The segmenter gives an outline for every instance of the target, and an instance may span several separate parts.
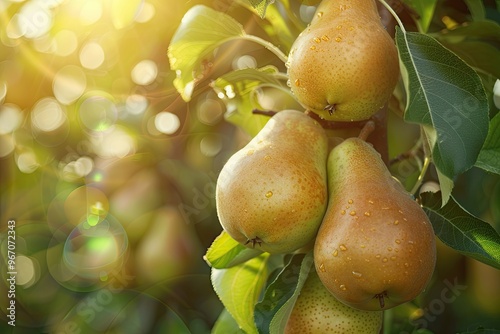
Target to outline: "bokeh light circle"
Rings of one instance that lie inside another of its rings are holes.
[[[180,127],[181,124],[178,116],[172,113],[168,112],[159,112],[155,117],[155,121],[154,121],[156,129],[160,132],[166,134],[170,135],[175,133]]]
[[[157,65],[154,61],[150,60],[143,60],[136,64],[132,70],[131,73],[132,80],[139,85],[148,85],[154,82],[158,74],[158,69]]]
[[[208,98],[202,100],[199,104],[197,110],[197,115],[199,120],[203,123],[209,125],[214,125],[218,123],[222,118],[225,108],[224,104],[219,100]]]
[[[135,140],[128,132],[126,128],[119,126],[114,126],[110,131],[96,134],[90,138],[93,149],[94,152],[101,157],[106,158],[123,158],[128,155],[135,153],[136,149],[136,144]]]
[[[100,132],[108,130],[112,126],[114,125],[117,119],[117,109],[112,96],[104,92],[98,91],[90,92],[83,96],[78,107],[79,111],[79,117],[84,127],[93,132]]]
[[[125,106],[126,110],[129,114],[136,115],[138,115],[142,113],[146,110],[148,105],[148,101],[147,98],[142,95],[136,94],[134,94],[127,97]]]
[[[49,132],[53,131],[57,129],[64,124],[67,119],[66,115],[61,106],[55,99],[51,98],[44,98],[36,103],[33,109],[31,114],[31,118],[32,126],[36,129],[45,132]]]
[[[96,22],[101,18],[103,10],[102,6],[102,2],[99,0],[86,0],[82,5],[80,12],[80,20],[83,25],[90,25]]]
[[[34,152],[30,150],[21,153],[16,156],[16,162],[18,167],[21,172],[28,174],[32,173],[37,170],[40,165]]]
[[[21,109],[17,106],[13,104],[5,104],[0,106],[0,134],[6,134],[11,133],[18,129],[22,122],[23,115]]]
[[[79,277],[93,280],[99,280],[103,273],[108,273],[117,270],[123,263],[124,255],[128,247],[128,238],[124,229],[120,223],[109,214],[104,220],[97,223],[93,222],[89,219],[82,222],[69,234],[64,245],[63,256],[63,260],[66,267],[72,272]]]
[[[67,65],[58,71],[54,78],[53,83],[53,91],[54,95],[59,102],[65,105],[69,105],[78,99],[83,94],[85,90],[87,85],[86,76],[84,72],[80,67],[73,65]]]
[[[99,43],[95,42],[90,42],[85,44],[81,50],[79,56],[80,62],[83,67],[89,69],[96,69],[100,67],[103,63],[105,59],[105,55],[104,51],[102,47]]]
[[[5,157],[12,153],[13,152],[15,147],[15,143],[13,137],[10,135],[4,135],[0,134],[0,158]]]

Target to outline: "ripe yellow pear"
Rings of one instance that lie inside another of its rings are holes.
[[[315,237],[327,206],[326,169],[326,160],[328,152],[326,135],[323,129],[315,120],[303,113],[295,110],[284,110],[273,116],[264,127],[249,143],[230,158],[221,171],[216,184],[216,204],[218,216],[221,224],[228,234],[241,244],[272,253],[288,253],[303,247]]]
[[[390,308],[413,299],[422,292],[432,275],[436,259],[436,247],[433,229],[423,209],[390,173],[381,159],[379,153],[369,144],[358,138],[350,138],[333,148],[329,155],[327,164],[329,193],[329,204],[315,242],[314,250],[315,264],[321,281],[336,298],[347,305],[364,310],[378,310]]]
[[[296,302],[286,326],[285,334],[321,334],[336,333],[340,334],[351,333],[378,334],[381,328],[383,319],[383,311],[365,311],[356,309],[343,304],[334,297],[325,287],[313,269],[309,274]]]
[[[375,0],[323,0],[318,7],[314,18],[306,29],[298,36],[291,49],[287,63],[291,89],[299,102],[305,107],[318,114],[325,119],[337,121],[356,121],[368,119],[382,107],[390,98],[399,78],[399,63],[397,50],[392,39],[381,23]]]

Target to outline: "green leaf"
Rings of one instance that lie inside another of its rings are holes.
[[[500,112],[490,121],[490,127],[489,132],[476,164],[476,166],[485,170],[493,173],[500,174]]]
[[[238,324],[240,328],[248,334],[257,333],[257,329],[254,320],[254,307],[267,278],[267,260],[270,253],[264,253],[259,256],[241,264],[228,269],[218,269],[212,268],[211,280],[215,291],[223,304],[227,310]]]
[[[263,253],[262,251],[245,247],[235,240],[224,231],[221,232],[221,233],[214,241],[207,251],[205,258],[209,265],[214,268],[221,269],[228,268],[242,263]]]
[[[491,225],[470,214],[456,202],[453,197],[448,202],[445,206],[441,208],[441,197],[439,193],[432,193],[428,192],[421,195],[423,207],[433,226],[435,233],[442,242],[459,252],[498,269],[500,269],[500,236]]]
[[[464,332],[458,333],[461,334],[500,334],[500,330],[498,329],[488,329],[480,327],[476,329],[476,330]]]
[[[473,166],[476,161],[488,131],[489,113],[488,100],[480,79],[476,72],[463,61],[433,38],[429,36],[417,33],[404,33],[397,26],[396,40],[400,58],[403,66],[402,73],[408,98],[405,114],[405,121],[431,126],[436,130],[436,140],[432,152],[433,161],[439,171],[452,180],[459,175]]]
[[[232,317],[226,309],[223,310],[216,321],[212,329],[211,334],[245,334],[239,327],[236,321]]]
[[[245,35],[243,28],[238,22],[231,17],[221,12],[215,10],[203,5],[196,5],[189,10],[184,16],[180,24],[172,38],[167,52],[171,69],[175,71],[177,76],[174,80],[174,85],[185,101],[190,101],[195,83],[203,78],[210,67],[207,64],[213,57],[214,52],[222,43],[239,38]]]
[[[493,21],[479,21],[471,22],[466,25],[461,25],[451,30],[443,30],[438,33],[433,34],[443,45],[453,51],[471,67],[482,72],[490,73],[495,77],[500,77],[500,62],[495,60],[500,59],[500,52],[494,44],[499,42],[500,30],[500,25]]]
[[[484,5],[483,5],[482,1],[472,0],[464,0],[467,5],[471,14],[473,21],[477,21],[484,20],[486,16],[485,11]]]
[[[255,9],[262,19],[263,18],[265,17],[267,7],[273,3],[274,3],[275,0],[248,0]]]
[[[433,18],[437,2],[437,0],[411,0],[410,3],[413,9],[418,13],[419,17],[417,24],[420,32],[426,33],[428,29]]]
[[[282,270],[273,282],[269,286],[266,290],[263,300],[256,305],[255,312],[256,323],[260,333],[278,334],[283,333],[290,315],[292,311],[299,294],[313,264],[313,260],[312,251],[307,254],[298,254],[293,256],[290,261]]]
[[[227,108],[226,119],[251,135],[254,136],[261,130],[268,121],[269,117],[252,114],[253,109],[262,109],[257,100],[259,89],[265,87],[274,87],[288,92],[289,88],[280,79],[282,76],[274,66],[268,66],[260,69],[250,68],[233,71],[226,74],[213,81],[212,86],[219,96],[225,101]]]

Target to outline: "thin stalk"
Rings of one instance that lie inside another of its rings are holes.
[[[258,36],[245,34],[245,35],[241,37],[246,40],[254,42],[262,46],[273,53],[274,54],[284,63],[286,63],[288,59],[287,60],[287,55],[286,55],[277,47],[273,44],[259,37]]]
[[[406,33],[406,31],[402,22],[399,18],[398,16],[389,4],[387,4],[385,0],[379,0],[379,1],[391,14],[397,22],[399,26],[404,33]]]

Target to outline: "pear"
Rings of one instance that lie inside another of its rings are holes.
[[[305,107],[327,120],[340,121],[358,121],[368,119],[385,105],[391,96],[399,77],[399,67],[398,54],[394,42],[381,23],[375,0],[323,0],[317,9],[316,14],[310,24],[297,38],[291,48],[287,63],[291,89],[298,101]]]
[[[285,334],[310,334],[337,333],[341,334],[348,333],[378,334],[381,328],[383,319],[383,311],[365,311],[356,309],[345,305],[336,299],[325,287],[319,278],[316,272],[313,268],[307,278],[292,311],[286,326]]]
[[[327,163],[329,195],[329,204],[315,242],[314,251],[315,262],[319,277],[328,290],[340,301],[350,306],[365,310],[378,310],[390,308],[411,300],[421,293],[431,278],[436,263],[436,245],[433,229],[423,209],[391,174],[381,159],[379,153],[369,144],[358,138],[350,138],[333,148],[329,155]]]
[[[274,115],[254,138],[227,161],[221,171],[216,183],[216,201],[217,213],[221,224],[228,234],[243,245],[271,253],[289,253],[307,245],[316,235],[327,205],[326,171],[326,160],[328,152],[326,134],[322,127],[308,115],[295,110],[284,110]]]

